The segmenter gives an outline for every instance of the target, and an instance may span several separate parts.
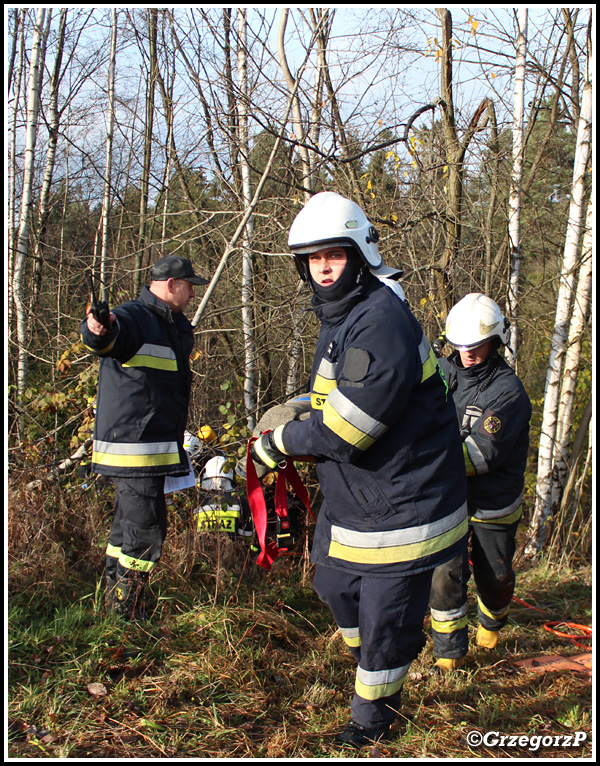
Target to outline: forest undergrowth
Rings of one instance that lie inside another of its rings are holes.
[[[192,497],[176,496],[170,509],[170,528],[162,560],[152,577],[148,622],[132,625],[104,612],[102,576],[113,490],[94,482],[64,481],[26,491],[23,484],[8,491],[8,758],[75,759],[351,759],[361,757],[444,759],[493,758],[590,758],[592,751],[592,682],[586,667],[554,670],[522,669],[514,663],[543,656],[580,657],[592,651],[586,638],[574,642],[544,628],[550,622],[592,625],[592,567],[587,563],[517,562],[518,580],[510,621],[495,651],[472,647],[465,668],[443,676],[433,674],[429,618],[427,644],[411,668],[393,739],[358,752],[334,745],[333,737],[348,717],[356,667],[327,611],[312,589],[307,538],[290,555],[277,559],[270,573],[258,567],[252,545],[213,533],[198,534],[192,526]],[[474,592],[470,596],[470,636],[476,631]],[[473,732],[489,735],[483,744],[473,745]]]

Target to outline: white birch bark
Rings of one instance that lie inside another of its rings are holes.
[[[582,257],[569,331],[559,405],[555,446],[555,465],[552,505],[553,513],[558,509],[566,482],[569,465],[569,449],[571,438],[573,416],[583,334],[590,305],[592,284],[593,204],[590,198],[587,210],[585,232],[583,236]]]
[[[575,157],[571,199],[559,286],[553,336],[545,386],[544,406],[539,444],[535,510],[529,528],[528,543],[525,549],[525,555],[533,556],[541,551],[547,538],[552,511],[552,494],[554,463],[554,451],[556,436],[561,374],[565,355],[571,308],[584,212],[585,176],[590,155],[592,128],[593,96],[591,75],[592,69],[592,52],[588,44],[588,61],[582,96]]]
[[[23,289],[23,283],[33,205],[32,186],[40,100],[41,66],[41,53],[43,42],[43,31],[46,9],[40,8],[37,13],[33,36],[29,74],[24,163],[23,186],[20,210],[19,223],[12,277],[13,299],[15,307],[18,354],[17,365],[17,395],[22,395],[26,384],[28,368],[28,355],[27,346],[28,324],[27,309]]]
[[[516,367],[518,338],[517,327],[521,246],[520,227],[521,193],[523,174],[524,146],[524,101],[528,11],[526,7],[520,7],[517,16],[517,48],[515,73],[513,123],[512,174],[509,201],[508,229],[510,252],[510,270],[508,296],[508,315],[511,321],[510,340],[506,356],[507,361],[512,367]]]
[[[255,415],[257,407],[256,384],[256,357],[253,302],[253,279],[252,248],[254,228],[254,217],[250,215],[246,223],[242,237],[242,321],[244,340],[245,366],[244,387],[244,400],[248,430],[253,431],[255,424]],[[247,54],[247,32],[246,9],[241,7],[238,11],[238,50],[237,57],[239,90],[238,107],[238,133],[243,206],[244,212],[249,209],[252,199],[252,191],[249,161],[248,100]]]
[[[16,246],[16,222],[15,218],[16,194],[16,140],[18,108],[21,92],[24,55],[24,27],[26,10],[21,8],[19,26],[18,61],[12,93],[13,102],[10,130],[9,195],[8,205],[9,209],[8,230],[8,273],[12,275],[14,267]],[[12,289],[12,281],[9,279],[8,312],[8,327],[9,339],[12,339],[13,300]]]
[[[283,8],[281,16],[278,34],[278,49],[281,68],[290,93],[293,97],[292,109],[294,133],[295,138],[298,143],[298,151],[300,156],[302,171],[302,182],[305,202],[310,199],[313,183],[312,178],[310,157],[305,144],[306,132],[303,125],[296,81],[289,68],[285,48],[285,33],[289,11],[289,8]]]
[[[108,75],[108,104],[106,146],[106,158],[102,212],[102,239],[100,267],[102,294],[104,300],[108,300],[107,289],[109,220],[111,197],[111,179],[114,125],[116,51],[117,31],[117,16],[116,11],[114,7],[111,12],[112,22],[111,45]]]

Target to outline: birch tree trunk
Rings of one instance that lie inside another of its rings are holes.
[[[583,237],[582,258],[570,326],[565,359],[558,413],[555,452],[555,465],[552,503],[553,515],[559,507],[566,483],[569,466],[569,447],[571,439],[573,416],[583,334],[590,305],[592,285],[593,204],[591,199],[587,207],[586,227]]]
[[[33,204],[32,190],[40,98],[41,74],[41,52],[43,44],[43,29],[46,10],[40,7],[37,13],[33,36],[28,88],[28,95],[24,163],[23,186],[12,283],[16,320],[16,332],[18,353],[17,370],[17,393],[19,397],[23,394],[26,385],[28,368],[28,315],[23,288],[25,265],[28,252],[28,246]]]
[[[156,75],[157,69],[157,8],[147,8],[147,25],[149,52],[149,69],[145,110],[144,141],[144,151],[141,182],[138,239],[138,247],[136,258],[134,281],[134,291],[137,296],[141,288],[143,268],[146,264],[146,236],[148,209],[150,168],[152,156],[152,141],[155,104]]]
[[[257,406],[256,383],[256,351],[253,304],[254,300],[252,247],[254,230],[254,219],[252,213],[247,220],[242,238],[242,321],[244,340],[245,365],[244,386],[244,401],[247,418],[247,426],[250,431],[254,430]],[[238,133],[243,209],[247,211],[252,200],[252,190],[249,159],[248,102],[247,46],[247,30],[246,9],[241,7],[238,11],[238,52],[237,56],[239,92],[238,103]]]
[[[62,78],[61,71],[65,37],[67,9],[62,7],[60,17],[58,35],[56,44],[57,48],[54,68],[50,83],[50,95],[48,129],[48,144],[46,158],[46,166],[38,205],[39,211],[39,220],[38,229],[34,251],[34,266],[32,284],[32,291],[30,303],[32,312],[37,304],[41,287],[45,252],[45,243],[49,213],[49,203],[56,158],[60,116],[58,104],[60,82]]]
[[[108,300],[107,279],[108,263],[109,218],[111,198],[111,180],[114,122],[115,84],[116,51],[117,31],[117,16],[116,9],[112,8],[112,28],[110,58],[108,74],[108,105],[106,147],[106,159],[102,213],[102,239],[100,267],[103,300]]]
[[[516,369],[518,335],[517,326],[519,291],[519,281],[521,250],[520,221],[524,150],[524,101],[528,11],[526,7],[520,7],[517,16],[517,48],[515,72],[513,124],[512,175],[509,199],[508,229],[510,253],[510,270],[508,292],[508,316],[511,321],[509,349],[507,349],[506,360],[512,367]]]
[[[16,247],[15,213],[16,199],[16,139],[18,108],[21,92],[24,55],[24,27],[26,10],[22,8],[17,22],[16,20],[15,37],[19,39],[18,46],[19,51],[16,74],[14,81],[11,74],[9,78],[9,89],[13,85],[12,91],[13,105],[11,117],[10,138],[9,187],[8,254],[8,274],[12,276],[14,268]],[[8,321],[8,327],[9,339],[12,339],[13,331],[13,290],[12,280],[9,280]],[[17,42],[15,38],[15,47]]]
[[[561,374],[565,353],[579,247],[584,214],[585,175],[587,170],[591,144],[593,100],[592,81],[592,60],[591,41],[588,41],[588,58],[582,96],[575,157],[571,200],[558,294],[553,336],[546,380],[543,413],[539,447],[535,510],[531,521],[525,555],[534,556],[541,551],[547,538],[552,512],[552,494],[554,463],[554,452],[557,429],[557,421]]]

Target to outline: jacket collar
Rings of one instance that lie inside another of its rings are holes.
[[[144,286],[139,296],[139,300],[155,313],[170,323],[174,323],[174,316],[170,306],[152,293],[148,286]]]

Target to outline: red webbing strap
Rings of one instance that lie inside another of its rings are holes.
[[[269,571],[277,555],[277,547],[275,542],[266,543],[267,517],[267,511],[262,488],[257,475],[255,466],[250,454],[250,447],[257,438],[251,438],[248,443],[246,465],[247,496],[261,551],[257,559],[257,564]]]
[[[254,463],[250,455],[250,447],[258,438],[251,438],[248,443],[246,465],[247,496],[261,551],[257,559],[257,564],[269,571],[279,552],[277,545],[274,541],[266,543],[267,518],[267,511],[261,484],[258,478]],[[313,518],[315,518],[310,505],[309,494],[291,460],[286,461],[284,468],[279,466],[275,489],[275,512],[280,519],[287,521],[287,515],[288,505],[287,501],[286,480],[288,481]]]

